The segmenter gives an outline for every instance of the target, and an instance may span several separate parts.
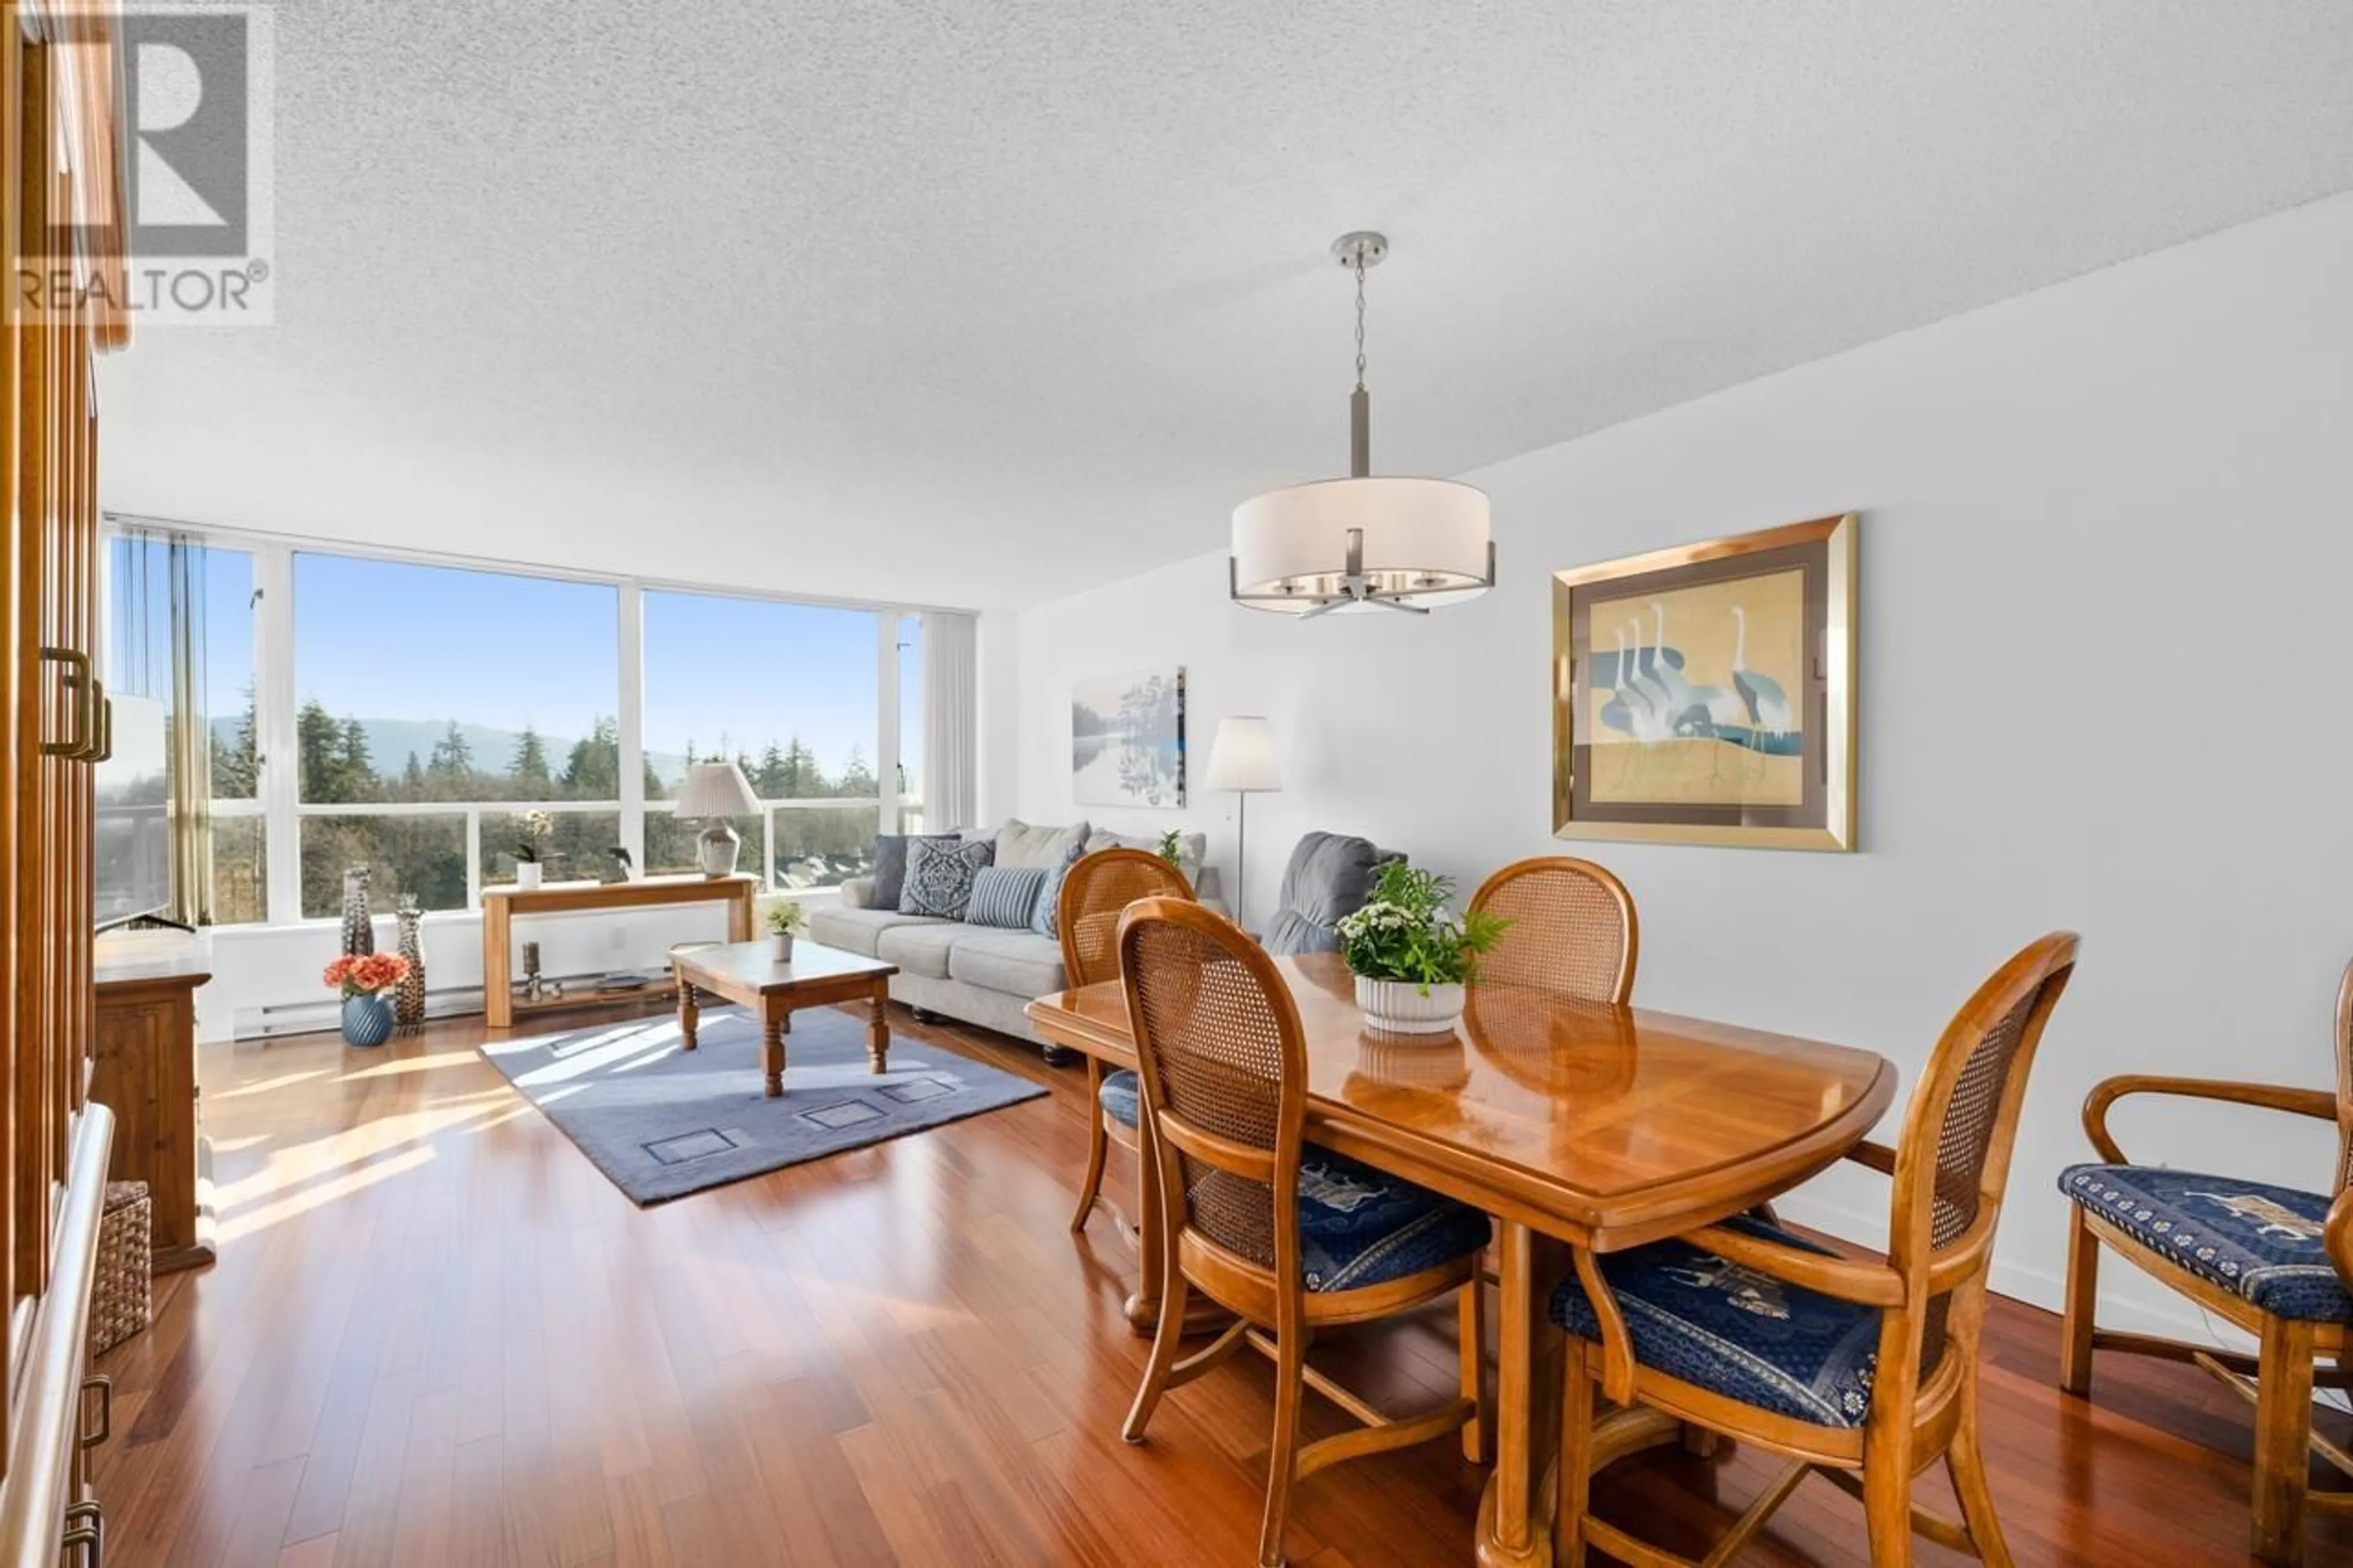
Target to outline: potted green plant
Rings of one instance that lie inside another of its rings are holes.
[[[804,921],[804,910],[797,900],[786,898],[769,907],[765,917],[769,934],[773,959],[777,963],[790,963],[795,932]]]
[[[1492,949],[1509,922],[1485,911],[1454,912],[1449,906],[1454,883],[1435,872],[1392,861],[1381,868],[1371,902],[1335,923],[1344,958],[1355,976],[1356,1000],[1369,1028],[1392,1035],[1450,1035],[1464,1009],[1465,987],[1475,980],[1477,955]]]
[[[1184,836],[1180,829],[1172,828],[1166,831],[1160,836],[1156,850],[1157,856],[1170,866],[1181,868],[1181,856]]]
[[[541,843],[553,834],[553,821],[548,813],[536,811],[523,814],[520,820],[522,831],[513,851],[518,889],[535,889],[542,885]]]

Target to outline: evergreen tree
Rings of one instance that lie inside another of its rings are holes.
[[[878,793],[878,782],[860,745],[853,744],[833,793],[839,796],[871,798]]]
[[[348,800],[340,752],[341,728],[315,696],[306,700],[298,712],[297,731],[299,780],[301,798],[307,802],[330,803]]]
[[[459,723],[452,720],[448,725],[443,738],[435,743],[427,766],[430,773],[442,778],[459,779],[470,776],[474,769],[470,748]]]
[[[578,799],[617,799],[619,763],[617,724],[614,719],[600,715],[595,720],[590,734],[572,746],[561,781],[566,796]]]
[[[418,802],[426,798],[426,775],[417,752],[412,749],[407,754],[403,778],[402,799]]]
[[[345,799],[357,800],[374,798],[379,794],[379,783],[375,771],[369,746],[362,722],[355,717],[345,720],[340,732],[338,762],[342,770]]]
[[[750,773],[756,792],[762,798],[787,798],[785,754],[773,740],[765,747],[757,768]]]
[[[256,690],[250,682],[245,689],[245,705],[233,737],[226,740],[216,731],[210,737],[212,794],[218,798],[250,799],[258,794],[258,757]]]
[[[533,727],[527,723],[520,737],[510,769],[514,781],[514,798],[526,800],[544,800],[553,794],[552,782],[543,742]]]

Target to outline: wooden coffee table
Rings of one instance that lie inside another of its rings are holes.
[[[768,941],[726,943],[673,951],[672,963],[678,978],[678,1006],[684,1050],[696,1049],[700,992],[747,1007],[763,1023],[762,1061],[765,1097],[780,1098],[786,1062],[785,1043],[793,1009],[866,999],[871,1010],[869,1049],[872,1073],[885,1072],[890,1035],[886,1011],[888,978],[899,972],[896,964],[822,946],[803,939],[796,942],[790,963],[775,963]]]

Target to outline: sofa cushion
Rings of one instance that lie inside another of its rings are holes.
[[[994,930],[965,925],[948,959],[948,977],[976,987],[1024,997],[1042,996],[1061,991],[1066,984],[1059,942],[1027,931]]]
[[[2130,1236],[2160,1258],[2280,1318],[2333,1323],[2353,1322],[2353,1303],[2323,1244],[2325,1222],[2332,1203],[2329,1196],[2239,1178],[2161,1168],[2084,1163],[2063,1171],[2059,1187],[2069,1198]]]
[[[965,919],[976,927],[1028,931],[1039,892],[1049,872],[1038,867],[1007,868],[993,865],[976,872]]]
[[[1285,869],[1276,910],[1267,924],[1263,947],[1272,955],[1337,952],[1336,922],[1368,902],[1380,865],[1404,857],[1377,848],[1368,839],[1312,831],[1300,839]]]
[[[910,846],[907,870],[899,907],[902,912],[931,915],[961,921],[965,916],[975,878],[994,858],[993,840],[962,841],[920,840]]]
[[[882,933],[894,928],[947,923],[929,917],[905,915],[893,909],[848,909],[837,907],[814,910],[809,915],[808,938],[822,945],[868,957],[878,957],[877,943]]]
[[[1083,822],[1066,826],[1027,825],[1017,819],[1008,819],[995,835],[995,865],[998,867],[1051,868],[1064,863],[1076,847],[1082,847],[1090,836],[1089,825]]]
[[[921,838],[931,837],[955,841],[955,835],[881,835],[877,837],[875,860],[868,902],[873,908],[889,910],[899,909],[903,892],[903,880],[911,844]]]
[[[956,921],[927,921],[919,922],[904,922],[883,931],[877,939],[874,956],[895,964],[908,973],[943,980],[949,978],[950,953],[955,942],[971,935],[971,929]]]
[[[1050,938],[1059,938],[1059,904],[1062,887],[1070,870],[1087,851],[1086,841],[1081,840],[1069,846],[1061,861],[1049,870],[1041,885],[1038,899],[1033,908],[1029,929],[1038,934]]]

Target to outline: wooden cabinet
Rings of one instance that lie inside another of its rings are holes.
[[[104,754],[109,715],[94,661],[101,626],[93,355],[126,342],[123,190],[116,20],[109,5],[0,0],[0,1276],[6,1287],[0,1350],[0,1563],[52,1563],[69,1539],[90,1559],[100,1525],[85,1468],[86,1435],[102,1423],[85,1381],[89,1304],[112,1129],[111,1111],[85,1099],[93,1026],[93,763]]]
[[[153,1205],[153,1268],[161,1273],[210,1263],[215,1258],[208,1151],[201,1136],[195,993],[211,975],[189,963],[106,965],[97,970],[95,1041],[90,1098],[113,1111],[116,1121],[111,1179],[146,1182]]]

